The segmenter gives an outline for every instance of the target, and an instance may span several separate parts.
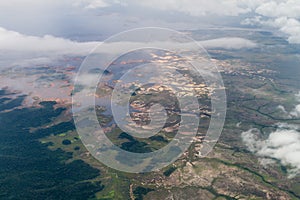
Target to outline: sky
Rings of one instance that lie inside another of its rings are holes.
[[[210,1],[198,0],[151,0],[76,0],[13,0],[9,1],[0,1],[0,52],[6,52],[1,57],[0,67],[20,64],[23,59],[26,64],[30,61],[45,61],[62,54],[85,55],[100,42],[117,33],[134,28],[149,27],[157,27],[170,28],[181,31],[212,27],[228,27],[258,29],[266,29],[282,35],[289,43],[300,44],[300,1],[294,0],[214,0]],[[201,42],[205,47],[216,47],[232,48],[255,47],[254,41],[248,41],[242,38],[226,38],[225,34],[223,38],[213,38],[209,41]]]
[[[219,26],[253,27],[254,28],[260,27],[272,29],[280,32],[284,34],[290,43],[300,43],[300,2],[297,0],[215,0],[210,1],[200,0],[154,0],[150,1],[144,0],[59,0],[45,0],[41,1],[37,0],[11,0],[11,1],[0,1],[0,27],[28,35],[41,36],[49,34],[54,36],[71,38],[81,40],[86,35],[94,39],[104,39],[112,34],[132,28],[148,26],[155,26],[172,28],[181,30],[188,29],[195,29],[213,24]]]

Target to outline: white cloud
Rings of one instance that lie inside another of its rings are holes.
[[[285,107],[281,105],[277,106],[277,108],[283,115],[284,116],[287,118],[300,118],[300,104],[296,105],[295,106],[291,111],[287,111]],[[296,101],[300,102],[300,93],[295,95]]]
[[[262,164],[270,163],[269,164],[273,163],[268,161],[268,159],[274,159],[279,160],[281,164],[290,167],[289,172],[289,177],[293,177],[300,174],[300,137],[299,126],[294,124],[285,124],[281,123],[277,125],[277,130],[269,134],[268,138],[264,140],[260,139],[262,133],[257,129],[251,129],[248,131],[242,133],[242,139],[245,144],[249,150],[259,156]],[[300,117],[300,105],[299,103],[289,114],[283,106],[277,106],[287,117]],[[298,102],[300,102],[300,93],[295,95]]]
[[[46,35],[42,37],[32,36],[25,35],[14,31],[10,31],[0,27],[0,47],[1,57],[0,65],[7,67],[13,65],[26,65],[42,63],[47,63],[66,55],[73,56],[86,56],[98,45],[102,42],[78,42],[62,38],[55,37],[50,35]],[[204,48],[217,48],[230,49],[253,48],[257,46],[254,42],[241,38],[218,38],[218,39],[203,41],[198,41],[200,45],[204,46]],[[122,50],[124,46],[135,48],[137,44],[130,42],[117,42],[110,44],[102,44],[106,46],[99,50],[105,53],[109,50],[114,53],[117,53]],[[170,47],[170,48],[175,45],[172,43],[165,42],[165,46]],[[190,44],[181,44],[185,46]]]
[[[293,129],[288,129],[291,127],[282,127],[273,132],[272,132],[266,140],[259,139],[260,132],[256,129],[252,129],[248,131],[242,133],[242,137],[243,141],[247,146],[250,151],[254,153],[258,156],[264,159],[274,159],[279,160],[281,164],[289,167],[289,177],[291,178],[296,175],[300,174],[300,133]]]
[[[300,1],[296,0],[269,0],[265,1],[255,8],[255,12],[258,16],[252,17],[254,18],[247,19],[242,22],[245,24],[250,24],[252,25],[257,24],[265,26],[270,26],[278,29],[282,32],[288,35],[288,43],[295,43],[300,44],[300,24],[299,20],[300,16]]]
[[[300,105],[297,105],[290,113],[291,116],[294,117],[300,117]]]
[[[300,104],[299,104],[297,105],[289,112],[287,112],[285,108],[283,108],[285,107],[281,105],[277,107],[289,118],[300,118]],[[299,93],[295,95],[296,101],[300,102],[300,91]]]
[[[273,0],[274,1],[269,1],[261,4],[261,5],[257,7],[255,11],[259,14],[268,17],[282,17],[295,18],[299,18],[300,16],[300,2],[297,0],[287,0],[278,2]]]
[[[253,48],[257,47],[257,44],[249,40],[242,38],[238,38],[233,37],[229,38],[221,38],[210,40],[198,42],[206,48],[215,48],[232,49],[236,49],[249,48]]]
[[[17,64],[26,63],[34,63],[41,62],[39,63],[49,62],[53,59],[59,58],[66,55],[86,55],[99,43],[91,42],[81,43],[62,38],[58,38],[50,35],[46,35],[42,37],[24,35],[17,32],[11,31],[5,29],[0,27],[0,51],[2,56],[1,60],[1,64],[7,64],[8,66]]]
[[[46,35],[42,37],[30,36],[24,35],[17,32],[11,31],[5,29],[0,27],[0,50],[11,51],[22,51],[41,52],[45,52],[57,54],[81,54],[89,52],[95,45],[93,42],[81,43],[73,41],[66,39],[55,37],[50,35]]]
[[[282,25],[280,28],[280,30],[284,33],[288,34],[289,35],[288,40],[291,43],[300,43],[300,22],[298,20],[294,19],[288,19],[284,17],[285,18],[279,18],[275,20],[275,23],[279,21]]]
[[[294,44],[300,43],[300,24],[299,20],[292,18],[282,17],[267,19],[263,20],[262,16],[256,16],[256,17],[244,20],[242,23],[244,24],[255,25],[259,24],[265,26],[273,27],[279,30],[283,33],[285,33],[288,37],[288,42],[291,43],[296,43]]]
[[[89,53],[93,48],[100,44],[100,42],[78,42],[62,38],[55,37],[50,35],[46,35],[42,37],[32,36],[28,36],[14,31],[10,31],[0,27],[0,50],[8,51],[21,52],[35,52],[53,54],[62,55],[67,54],[81,55]],[[226,37],[224,38],[219,38],[210,40],[200,41],[196,41],[200,44],[206,48],[218,48],[231,49],[252,48],[257,47],[255,43],[249,40],[243,38],[231,37]],[[114,45],[133,45],[124,41],[119,43],[114,43]],[[173,44],[168,44],[171,46]]]

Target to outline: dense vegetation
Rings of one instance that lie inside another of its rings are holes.
[[[77,160],[67,163],[65,161],[73,156],[61,150],[50,151],[47,147],[49,144],[41,144],[37,139],[53,134],[58,134],[75,128],[72,122],[63,123],[45,129],[41,129],[33,133],[28,132],[31,127],[38,127],[51,122],[52,119],[60,115],[64,109],[60,108],[54,109],[55,102],[41,102],[41,108],[28,108],[16,109],[9,111],[12,107],[20,106],[24,95],[12,100],[0,99],[1,103],[0,110],[6,110],[0,113],[0,134],[1,138],[0,143],[0,199],[85,199],[93,197],[94,193],[103,189],[101,182],[93,182],[84,180],[92,179],[99,175],[99,170],[93,168],[81,160]],[[2,96],[5,96],[5,92],[1,91]]]

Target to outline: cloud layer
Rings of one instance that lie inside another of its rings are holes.
[[[101,44],[101,42],[79,42],[57,37],[46,35],[41,37],[25,35],[14,31],[10,31],[0,27],[0,55],[1,59],[0,64],[3,67],[7,67],[13,65],[20,65],[24,64],[26,65],[51,62],[55,59],[61,58],[64,56],[87,56],[96,46]],[[255,43],[249,40],[241,38],[218,38],[218,39],[203,41],[198,41],[198,43],[204,47],[209,49],[213,48],[232,49],[252,48],[257,47]],[[120,51],[124,45],[131,46],[134,50],[135,44],[126,42],[117,42],[119,43],[107,44],[103,44],[104,54],[106,49],[112,49],[112,51]],[[174,44],[169,44],[167,45],[171,46]]]
[[[62,38],[55,37],[50,35],[46,35],[42,37],[32,36],[28,36],[14,31],[10,31],[0,27],[0,48],[1,62],[0,60],[1,67],[8,67],[12,65],[20,65],[24,64],[26,65],[42,63],[48,63],[56,59],[62,58],[62,57],[67,55],[74,56],[83,56],[88,54],[98,43],[94,42],[88,42],[82,43]]]
[[[62,38],[55,37],[50,35],[46,35],[42,37],[30,36],[25,35],[14,31],[10,31],[0,27],[0,50],[10,51],[33,52],[44,52],[56,54],[70,54],[79,55],[87,53],[97,44],[95,42],[91,42],[81,43]]]

